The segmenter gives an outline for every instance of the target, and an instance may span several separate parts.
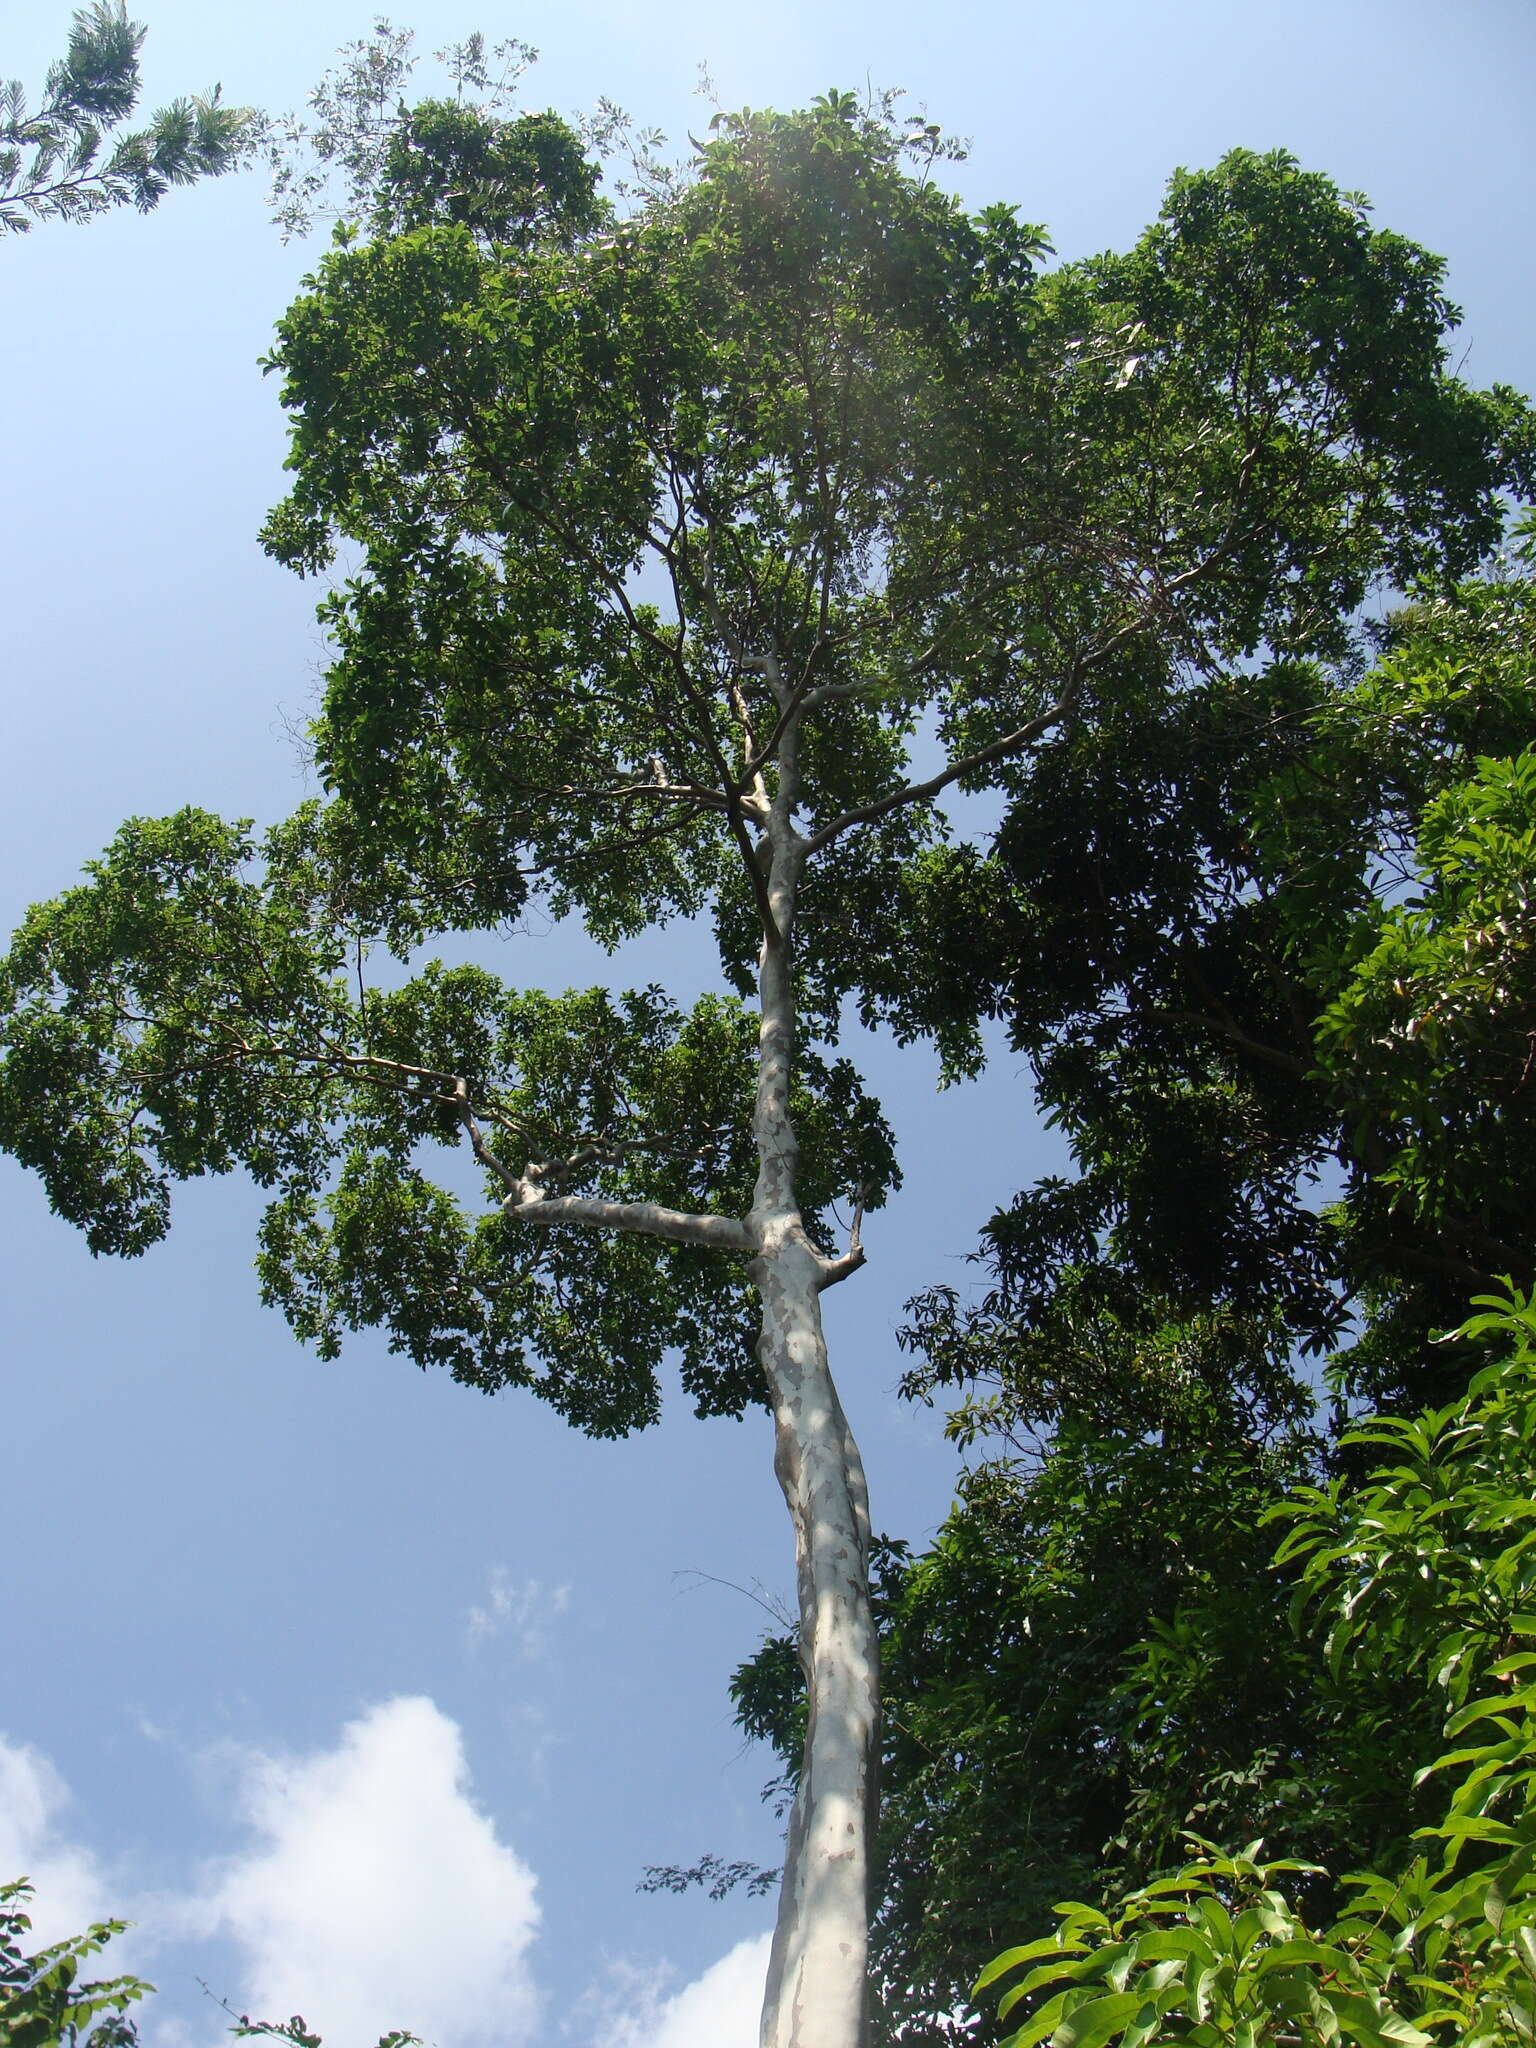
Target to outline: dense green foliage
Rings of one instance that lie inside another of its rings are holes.
[[[8,1149],[43,1175],[59,1211],[82,1226],[94,1251],[136,1254],[165,1233],[174,1181],[243,1167],[274,1195],[260,1230],[262,1292],[323,1355],[333,1355],[344,1329],[384,1327],[394,1349],[483,1389],[529,1385],[591,1434],[615,1434],[655,1419],[659,1360],[670,1351],[701,1413],[735,1413],[763,1395],[751,1361],[749,1288],[738,1265],[705,1250],[624,1236],[551,1229],[529,1245],[498,1206],[502,1183],[489,1167],[480,1204],[427,1168],[447,1148],[505,1142],[552,1163],[546,1178],[562,1192],[595,1186],[684,1208],[749,1199],[755,1023],[735,1001],[706,998],[685,1016],[658,992],[519,993],[483,968],[431,965],[387,991],[357,986],[355,936],[337,928],[311,859],[310,813],[254,846],[245,832],[192,812],[127,826],[85,884],[35,912],[18,932],[5,972],[10,989],[34,993],[12,1022],[2,1129]],[[873,1207],[895,1175],[888,1132],[846,1062],[809,1057],[797,1095],[806,1209],[814,1227],[840,1189],[862,1184]]]
[[[1492,578],[1434,594],[1388,619],[1379,658],[1364,668],[1285,663],[1197,687],[1171,706],[1139,707],[1040,756],[983,869],[957,854],[930,914],[966,917],[969,1015],[983,1006],[1005,1017],[1081,1167],[1076,1179],[1045,1181],[990,1224],[986,1247],[997,1285],[976,1311],[940,1292],[919,1303],[915,1333],[925,1359],[913,1390],[959,1383],[1000,1358],[1016,1359],[1051,1420],[1046,1354],[1075,1356],[1084,1315],[1156,1331],[1169,1313],[1270,1318],[1280,1341],[1321,1353],[1355,1335],[1348,1382],[1363,1398],[1403,1400],[1454,1389],[1459,1366],[1425,1338],[1459,1321],[1467,1294],[1505,1272],[1528,1278],[1533,1146],[1519,936],[1532,844],[1525,750],[1532,744],[1536,600],[1518,559]],[[1325,1206],[1311,1192],[1320,1177],[1343,1198]]]
[[[1413,1841],[1366,1873],[1343,1878],[1343,1912],[1314,1934],[1296,1905],[1297,1891],[1327,1900],[1328,1874],[1312,1865],[1203,1851],[1200,1861],[1100,1911],[1084,1904],[1061,1907],[1057,1932],[1005,1954],[983,1974],[986,1984],[1025,1968],[1002,1999],[1000,2018],[1021,2005],[1029,2017],[1009,2037],[1010,2048],[1095,2043],[1144,2048],[1163,2042],[1281,2044],[1512,2044],[1529,2039],[1536,2019],[1536,1646],[1536,1509],[1529,1481],[1536,1464],[1536,1311],[1519,1296],[1512,1303],[1489,1300],[1461,1334],[1496,1345],[1499,1361],[1477,1374],[1464,1400],[1409,1420],[1377,1416],[1343,1439],[1376,1462],[1364,1477],[1295,1492],[1270,1515],[1289,1524],[1275,1561],[1296,1574],[1295,1610],[1317,1695],[1351,1722],[1362,1750],[1400,1761],[1403,1807],[1416,1795],[1426,1812]]]
[[[147,128],[112,135],[134,110],[140,90],[138,55],[146,30],[128,19],[124,0],[97,0],[75,12],[65,57],[50,67],[40,105],[29,113],[22,84],[13,79],[0,88],[0,229],[23,232],[45,219],[83,221],[122,203],[150,211],[171,186],[221,174],[249,156],[256,144],[258,121],[252,109],[223,106],[217,86],[209,96],[177,99],[155,113]]]

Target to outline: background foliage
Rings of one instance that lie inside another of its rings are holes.
[[[982,1973],[981,1989],[1024,1968],[999,2001],[999,2018],[1029,2014],[1007,2037],[1011,2048],[1046,2043],[1291,2043],[1510,2044],[1529,2039],[1536,2022],[1536,1857],[1536,1573],[1530,1475],[1536,1450],[1536,1311],[1521,1297],[1487,1300],[1460,1334],[1497,1352],[1459,1403],[1409,1419],[1374,1417],[1342,1439],[1373,1461],[1366,1475],[1292,1493],[1268,1518],[1288,1524],[1275,1564],[1296,1571],[1294,1606],[1312,1687],[1334,1718],[1348,1721],[1360,1752],[1405,1770],[1398,1801],[1421,1800],[1424,1821],[1372,1870],[1334,1880],[1318,1865],[1260,1858],[1257,1845],[1230,1856],[1197,1841],[1200,1859],[1099,1911],[1088,1905],[1060,1906],[1056,1933],[1008,1952]],[[1327,1899],[1342,1893],[1342,1908],[1329,1923],[1305,1914],[1297,1898]],[[1443,1724],[1444,1751],[1422,1728],[1426,1717]],[[1418,1696],[1417,1741],[1402,1719]]]

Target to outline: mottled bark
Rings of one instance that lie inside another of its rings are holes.
[[[822,1257],[806,1241],[797,1215],[785,1215],[767,1227],[765,1249],[751,1268],[763,1295],[760,1355],[771,1391],[776,1425],[775,1467],[794,1524],[800,1613],[799,1646],[807,1681],[809,1714],[800,1778],[792,1812],[761,2029],[762,2048],[858,2048],[866,2039],[866,1972],[870,1839],[876,1792],[878,1705],[877,1645],[868,1592],[869,1516],[862,1466],[829,1371],[819,1309]]]
[[[802,1221],[797,1186],[798,1146],[789,1108],[796,1052],[793,946],[797,892],[810,845],[796,828],[798,705],[779,686],[775,665],[761,664],[781,704],[772,802],[759,773],[738,822],[759,828],[761,841],[749,855],[765,931],[760,956],[759,1064],[753,1123],[759,1167],[751,1210],[743,1219],[547,1193],[543,1167],[497,1168],[509,1189],[505,1207],[522,1221],[633,1232],[745,1254],[763,1305],[758,1351],[775,1419],[775,1467],[795,1531],[799,1608],[799,1649],[808,1691],[808,1728],[790,1827],[762,2020],[761,2048],[863,2048],[868,2036],[866,1970],[871,1848],[877,1792],[878,1650],[868,1586],[870,1524],[863,1466],[829,1371],[819,1295],[863,1262],[857,1239],[839,1259],[814,1244]],[[470,1137],[489,1159],[471,1117]]]
[[[760,953],[760,1063],[753,1125],[760,1168],[748,1227],[759,1247],[750,1269],[764,1304],[758,1351],[769,1386],[776,1428],[775,1466],[795,1530],[799,1605],[799,1650],[808,1688],[808,1727],[790,1828],[761,2026],[761,2048],[861,2048],[867,2037],[866,1966],[872,1824],[877,1794],[878,1650],[868,1589],[869,1513],[863,1467],[829,1370],[819,1302],[821,1288],[848,1270],[848,1261],[832,1262],[809,1240],[800,1215],[796,1181],[798,1148],[789,1109],[796,1034],[792,955],[796,897],[807,846],[794,826],[796,732],[791,720],[781,742],[780,775],[764,846],[771,923]]]

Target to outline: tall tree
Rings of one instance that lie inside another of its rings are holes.
[[[155,112],[146,128],[112,136],[136,106],[140,90],[139,53],[147,31],[128,17],[124,0],[94,0],[93,6],[75,12],[65,57],[49,68],[41,104],[29,113],[21,81],[11,80],[0,89],[0,228],[21,233],[45,219],[83,221],[122,203],[150,211],[171,186],[223,173],[250,155],[258,140],[259,121],[253,109],[222,105],[218,86],[206,97],[181,97]]]
[[[589,1431],[647,1422],[669,1350],[703,1411],[738,1411],[764,1389],[795,1535],[808,1709],[762,2028],[768,2048],[849,2048],[866,2037],[865,1929],[879,1708],[864,1474],[829,1371],[818,1297],[862,1264],[859,1221],[895,1179],[888,1132],[846,1063],[823,1056],[846,1002],[878,1001],[883,959],[903,945],[903,877],[944,839],[943,793],[1017,781],[1033,756],[1143,700],[1178,701],[1208,673],[1330,650],[1373,577],[1468,566],[1497,533],[1519,407],[1447,375],[1439,267],[1287,158],[1244,155],[1175,182],[1166,213],[1133,253],[1041,274],[1042,239],[1001,205],[972,218],[933,181],[939,133],[834,93],[803,114],[723,117],[688,179],[621,219],[602,203],[575,137],[549,115],[494,120],[457,101],[407,111],[380,155],[369,202],[278,328],[295,486],[266,529],[272,553],[314,574],[345,540],[361,564],[322,606],[337,650],[313,740],[329,795],[260,842],[199,813],[129,825],[84,886],[31,914],[6,965],[7,1051],[0,1131],[99,1250],[137,1252],[164,1231],[174,1179],[243,1166],[276,1192],[261,1233],[263,1289],[324,1350],[348,1328],[383,1326],[393,1347],[482,1386],[531,1385]],[[430,966],[388,991],[366,985],[370,945],[408,956],[430,935],[504,926],[536,891],[608,942],[707,909],[733,990],[681,1018],[660,994],[523,996],[479,968]],[[483,1214],[424,1170],[429,1145],[468,1146],[486,1176]],[[839,1250],[828,1217],[840,1193],[855,1221]]]

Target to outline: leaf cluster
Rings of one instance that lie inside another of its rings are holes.
[[[84,885],[31,912],[5,965],[0,1127],[7,1149],[41,1174],[56,1210],[83,1228],[94,1251],[138,1254],[165,1233],[175,1182],[242,1169],[271,1194],[257,1260],[264,1295],[326,1356],[350,1329],[383,1328],[393,1349],[485,1389],[530,1385],[586,1430],[611,1435],[656,1419],[659,1365],[671,1353],[700,1412],[735,1413],[762,1395],[751,1355],[752,1297],[740,1259],[706,1247],[551,1224],[532,1234],[500,1208],[511,1181],[531,1171],[548,1192],[730,1215],[749,1207],[755,1166],[750,1140],[756,1021],[732,1000],[708,997],[684,1015],[655,988],[627,994],[521,992],[480,967],[429,962],[391,987],[369,985],[369,933],[335,921],[351,881],[328,893],[317,861],[328,835],[279,832],[258,848],[245,828],[187,812],[128,824]],[[831,1246],[830,1205],[856,1191],[874,1208],[897,1178],[889,1131],[846,1061],[806,1060],[795,1095],[807,1227]]]
[[[526,184],[527,158],[504,162],[491,139],[510,119],[520,79],[537,58],[537,50],[513,37],[488,46],[480,32],[434,53],[453,95],[430,98],[414,115],[403,97],[419,65],[414,34],[378,16],[369,35],[342,47],[339,61],[310,92],[303,112],[291,112],[268,123],[260,140],[271,174],[272,218],[286,240],[309,232],[322,217],[335,220],[347,236],[382,203],[386,183],[462,202],[456,219],[478,218],[470,194],[503,184],[510,171]],[[464,175],[442,180],[450,164],[462,167]],[[487,223],[498,217],[494,206],[484,217]]]
[[[1316,1645],[1322,1689],[1337,1688],[1348,1668],[1359,1685],[1410,1682],[1438,1713],[1454,1746],[1415,1772],[1436,1808],[1417,1832],[1426,1850],[1343,1880],[1344,1911],[1316,1935],[1289,1895],[1324,1876],[1314,1865],[1261,1860],[1258,1842],[1230,1856],[1197,1839],[1198,1861],[1103,1910],[1064,1905],[1057,1933],[1003,1954],[983,1973],[978,1990],[1026,1968],[1004,1996],[1000,2019],[1028,2004],[1026,2022],[1007,2037],[1009,2048],[1054,2044],[1254,2043],[1471,2043],[1498,2048],[1531,2038],[1536,1997],[1536,1689],[1527,1682],[1536,1657],[1529,1474],[1536,1417],[1536,1316],[1526,1298],[1488,1299],[1460,1333],[1467,1343],[1494,1341],[1500,1354],[1457,1404],[1410,1419],[1375,1417],[1350,1438],[1381,1462],[1359,1479],[1296,1491],[1276,1513],[1289,1524],[1275,1563],[1299,1574],[1292,1615]]]
[[[1002,1374],[1051,1418],[1036,1356],[1082,1320],[1125,1322],[1149,1345],[1161,1315],[1275,1317],[1278,1351],[1327,1352],[1354,1339],[1339,1369],[1353,1392],[1379,1401],[1453,1392],[1464,1367],[1427,1335],[1456,1321],[1466,1293],[1502,1272],[1530,1276],[1523,1217],[1532,1199],[1526,903],[1536,859],[1531,833],[1529,752],[1536,739],[1531,588],[1518,557],[1441,596],[1425,595],[1392,617],[1377,660],[1339,666],[1283,661],[1200,685],[1176,703],[1135,700],[1035,757],[989,857],[957,850],[927,860],[913,886],[923,936],[959,925],[968,943],[934,950],[934,979],[905,982],[907,1027],[953,1031],[986,1009],[1004,1016],[1079,1167],[1025,1191],[987,1227],[982,1248],[995,1284],[974,1310],[939,1292],[915,1303],[913,1392]]]
[[[49,69],[40,105],[29,113],[22,84],[12,79],[0,91],[0,228],[23,233],[44,219],[82,222],[123,203],[149,212],[171,186],[221,174],[247,160],[257,145],[261,121],[252,109],[223,105],[218,86],[207,97],[180,97],[155,113],[145,128],[114,134],[133,112],[140,91],[138,56],[146,31],[128,18],[124,0],[96,0],[75,12],[66,55]]]
[[[81,1981],[81,1967],[98,1954],[114,1936],[124,1932],[125,1922],[113,1921],[93,1924],[86,1933],[28,1954],[23,1945],[32,1925],[25,1907],[33,1892],[27,1881],[0,1883],[0,2041],[8,2048],[130,2048],[139,2040],[135,2024],[125,2015],[154,1988],[133,1976]]]
[[[1035,2003],[1024,2023],[1006,2036],[1006,2048],[1153,2048],[1153,2044],[1188,2042],[1192,2048],[1282,2048],[1433,2048],[1434,2037],[1396,2013],[1347,1931],[1337,1938],[1316,1937],[1280,1888],[1308,1868],[1283,1859],[1260,1861],[1259,1843],[1231,1857],[1195,1840],[1199,1859],[1121,1901],[1112,1916],[1078,1901],[1055,1908],[1062,1920],[1054,1934],[1008,1950],[987,1967],[976,1984],[978,1994],[1019,1969],[1027,1971],[999,1999],[999,2019],[1006,2020],[1028,1999]]]

